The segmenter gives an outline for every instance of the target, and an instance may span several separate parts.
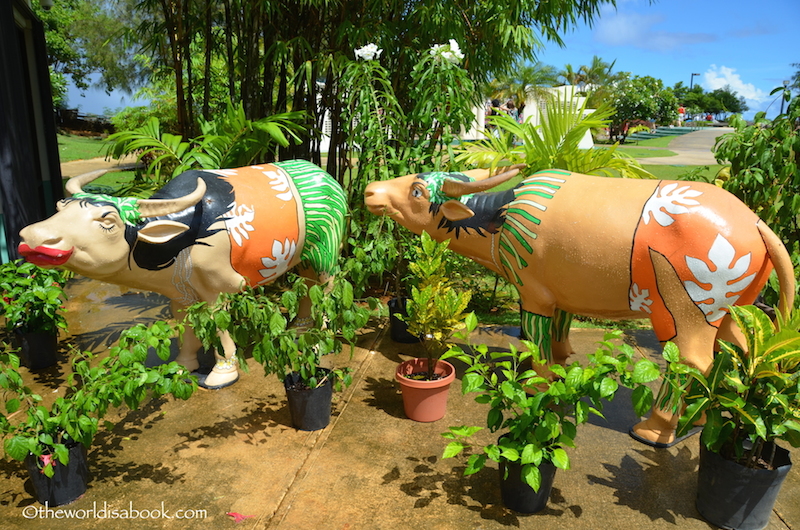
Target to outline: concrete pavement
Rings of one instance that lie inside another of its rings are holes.
[[[354,368],[354,384],[335,396],[332,423],[320,432],[300,432],[292,428],[282,385],[249,359],[250,371],[231,387],[217,391],[200,390],[187,401],[157,400],[134,412],[122,411],[110,419],[117,422],[114,430],[101,432],[90,452],[91,481],[86,495],[68,507],[75,512],[39,512],[21,463],[1,462],[0,526],[4,529],[180,529],[419,529],[492,530],[512,527],[534,529],[589,529],[708,530],[693,504],[697,485],[698,437],[687,440],[669,449],[656,450],[633,441],[626,432],[637,420],[625,393],[606,408],[606,419],[595,418],[581,429],[571,454],[572,470],[558,471],[548,507],[537,515],[521,515],[506,509],[501,505],[496,465],[490,462],[480,474],[463,477],[464,459],[441,459],[446,441],[439,435],[453,425],[482,425],[488,408],[459,393],[463,366],[450,392],[447,415],[440,421],[423,425],[404,418],[400,393],[392,374],[398,361],[421,354],[419,346],[393,343],[379,320],[363,331],[353,356],[341,355],[330,363]],[[128,326],[168,316],[166,298],[79,278],[69,285],[68,317],[74,340],[83,348],[103,351]],[[782,488],[769,530],[800,529],[800,475],[793,470]],[[63,364],[46,371],[25,375],[45,396],[52,396],[68,370]],[[499,349],[517,341],[515,328],[480,328],[473,339]],[[578,360],[594,350],[604,331],[579,329],[571,333]],[[631,332],[625,338],[643,354],[658,358],[656,338],[647,330]],[[127,514],[127,519],[100,518],[113,510]],[[478,441],[492,441],[496,435],[479,432]]]
[[[693,132],[678,136],[670,143],[668,149],[676,153],[677,156],[644,158],[639,159],[640,163],[648,165],[671,165],[678,166],[701,165],[716,165],[717,163],[712,151],[716,140],[719,136],[733,131],[735,129],[722,127],[705,127]]]

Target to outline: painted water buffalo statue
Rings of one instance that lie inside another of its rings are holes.
[[[774,266],[781,284],[781,311],[791,308],[795,293],[793,267],[783,243],[758,217],[733,195],[715,186],[704,183],[603,178],[556,170],[540,171],[523,179],[517,187],[505,191],[485,192],[519,173],[516,168],[490,178],[488,171],[476,170],[465,173],[421,173],[369,184],[364,198],[371,213],[389,216],[416,234],[426,231],[437,240],[450,239],[450,248],[502,275],[518,289],[521,301],[523,333],[538,344],[550,361],[563,364],[572,352],[568,337],[572,314],[611,319],[649,318],[659,341],[675,341],[686,361],[704,370],[710,368],[717,337],[743,344],[743,338],[725,309],[730,305],[753,303]],[[650,417],[633,427],[630,434],[639,440],[661,448],[675,442],[674,429],[677,419],[665,411],[654,409]]]
[[[192,170],[178,175],[149,199],[121,198],[83,192],[82,187],[102,173],[96,172],[69,179],[65,190],[73,196],[59,201],[57,213],[48,219],[25,227],[20,233],[19,253],[29,261],[44,267],[62,267],[90,278],[160,293],[168,297],[174,314],[198,301],[215,302],[220,292],[236,292],[244,287],[270,283],[294,266],[299,265],[301,276],[324,283],[335,272],[343,233],[346,204],[343,189],[333,178],[318,167],[305,161],[286,161],[236,169]],[[228,335],[221,336],[224,348],[210,374],[200,382],[208,388],[222,388],[238,380],[234,343]],[[198,369],[197,353],[201,345],[193,332],[187,328],[177,360],[191,370]],[[299,316],[311,308],[306,301]]]

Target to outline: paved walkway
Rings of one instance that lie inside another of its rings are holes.
[[[678,166],[701,165],[714,165],[718,164],[712,152],[716,139],[723,134],[734,131],[732,128],[712,127],[707,127],[675,138],[669,145],[667,149],[676,153],[676,156],[643,158],[639,159],[642,164],[651,165],[671,165]]]
[[[61,164],[62,178],[67,178],[101,169],[120,170],[129,170],[134,169],[137,165],[137,160],[136,156],[130,155],[118,160],[101,158],[97,158],[67,162]]]
[[[521,515],[501,506],[497,466],[490,462],[482,472],[464,478],[464,460],[440,458],[447,441],[439,435],[450,426],[483,424],[488,408],[459,393],[463,367],[450,391],[447,415],[440,421],[424,424],[405,419],[394,373],[398,361],[422,354],[419,346],[393,343],[380,320],[365,330],[351,359],[342,354],[330,363],[353,368],[353,385],[336,395],[331,425],[317,433],[293,430],[282,385],[249,359],[250,371],[231,387],[217,391],[200,390],[187,401],[157,400],[132,413],[124,411],[110,418],[117,427],[99,434],[89,454],[91,480],[87,494],[67,508],[76,512],[38,512],[22,464],[0,461],[0,525],[5,530],[162,529],[413,530],[495,530],[515,528],[542,530],[707,530],[711,527],[697,513],[694,502],[697,487],[698,437],[691,438],[669,449],[656,450],[633,441],[626,432],[636,420],[626,392],[605,408],[606,419],[595,418],[581,428],[570,456],[573,468],[557,472],[548,507],[536,515]],[[69,284],[68,318],[72,335],[81,348],[104,351],[120,332],[136,322],[150,322],[167,314],[166,298],[79,278]],[[782,489],[767,530],[800,529],[800,472],[791,471]],[[24,377],[49,400],[68,371],[64,362],[58,367]],[[515,328],[481,328],[473,339],[498,349],[517,342]],[[572,337],[579,361],[594,350],[603,330],[573,330]],[[643,354],[656,358],[657,343],[650,331],[635,331],[625,338]],[[496,435],[479,432],[480,442],[494,441]],[[113,509],[129,518],[110,518]],[[230,513],[244,516],[239,524]]]

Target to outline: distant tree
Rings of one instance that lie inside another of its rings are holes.
[[[578,86],[583,82],[583,75],[580,71],[580,67],[577,71],[571,64],[565,64],[564,69],[560,71],[558,75],[560,80],[565,84],[569,85]]]
[[[689,89],[681,80],[674,85],[671,89],[676,98],[681,104],[686,105],[686,101],[685,100],[688,93]]]
[[[796,63],[792,63],[791,66],[797,69],[790,81],[790,85],[788,86],[795,90],[800,91],[800,62]]]
[[[582,79],[584,90],[589,90],[593,87],[598,87],[606,85],[612,80],[612,71],[615,64],[616,60],[609,63],[605,61],[600,57],[595,55],[589,65],[583,65],[579,68],[583,75]]]
[[[513,99],[520,110],[524,107],[528,98],[539,99],[545,98],[548,93],[548,88],[555,86],[558,82],[558,74],[555,67],[539,62],[525,64],[523,61],[517,61],[512,69],[507,73],[499,76],[488,84],[488,95],[493,99]]]
[[[144,73],[128,48],[124,39],[125,26],[122,21],[128,18],[123,11],[118,10],[123,1],[111,2],[103,0],[58,0],[47,10],[42,8],[39,0],[33,2],[34,11],[44,24],[54,98],[57,106],[65,103],[67,78],[71,79],[75,86],[81,89],[87,89],[92,81],[91,74],[98,74],[96,85],[105,90],[121,89],[129,93],[144,80]]]
[[[733,91],[728,84],[724,87],[713,91],[709,94],[709,100],[714,106],[705,110],[716,115],[717,118],[724,121],[729,114],[740,114],[750,109],[743,96],[739,96],[737,92]]]
[[[625,76],[624,80],[617,84],[613,92],[612,105],[616,109],[611,128],[612,136],[619,138],[623,141],[627,136],[627,123],[636,120],[660,123],[668,123],[677,118],[678,103],[672,91],[664,88],[662,80],[647,76],[636,76],[632,77]]]
[[[197,109],[208,108],[206,99],[214,95],[207,87],[216,64],[224,65],[222,86],[232,102],[242,101],[247,117],[253,120],[273,113],[304,110],[310,118],[310,128],[321,131],[325,114],[333,117],[333,131],[328,157],[328,171],[338,177],[341,135],[341,88],[339,84],[347,59],[353,60],[353,50],[372,42],[383,51],[379,62],[391,75],[390,81],[399,103],[406,112],[413,106],[408,79],[421,54],[433,45],[455,40],[466,55],[463,65],[478,86],[500,76],[513,66],[508,59],[517,56],[530,62],[546,40],[562,46],[561,33],[580,22],[592,23],[605,5],[615,5],[616,0],[565,0],[557,2],[521,1],[511,9],[496,1],[464,3],[451,0],[435,0],[388,2],[343,0],[334,7],[326,0],[292,2],[285,0],[137,0],[135,39],[151,59],[155,75],[169,73],[174,80],[179,130],[186,137],[197,124]],[[306,157],[319,163],[319,135],[289,149],[282,156]]]

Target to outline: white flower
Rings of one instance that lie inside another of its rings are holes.
[[[432,47],[429,53],[434,56],[438,56],[447,61],[454,64],[459,64],[464,57],[464,55],[461,51],[458,44],[454,39],[450,39],[449,44],[435,45]]]
[[[367,60],[367,61],[379,58],[379,57],[383,50],[378,48],[376,44],[370,43],[358,49],[354,50],[355,55],[357,59]]]

